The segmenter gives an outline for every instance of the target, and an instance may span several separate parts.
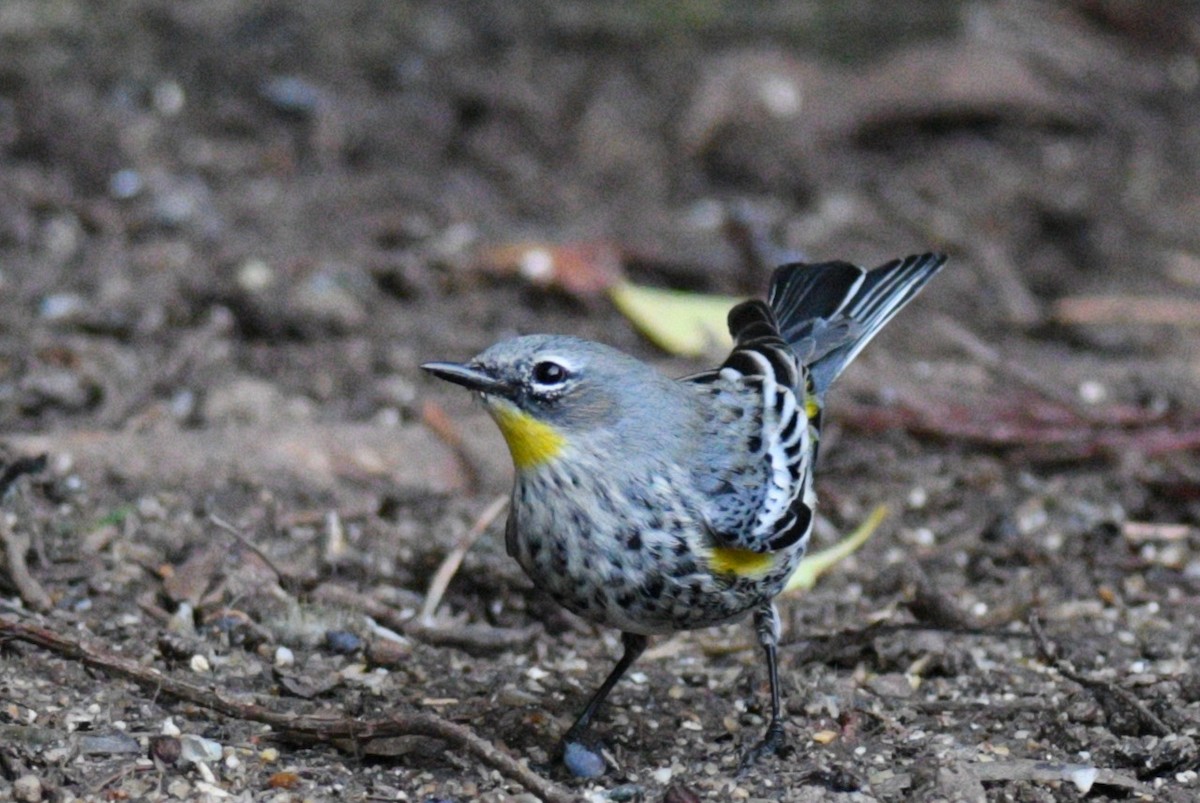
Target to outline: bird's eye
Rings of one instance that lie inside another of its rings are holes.
[[[568,375],[567,369],[558,363],[551,361],[542,361],[534,365],[533,370],[533,378],[538,384],[548,386],[560,384],[565,381]]]

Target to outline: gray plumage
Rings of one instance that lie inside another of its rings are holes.
[[[533,335],[497,343],[464,365],[438,363],[425,366],[430,372],[478,391],[509,441],[517,467],[506,534],[507,548],[538,586],[574,613],[625,632],[625,656],[565,737],[572,744],[581,737],[600,701],[645,645],[646,635],[711,625],[753,612],[770,673],[773,717],[766,738],[748,755],[750,760],[778,747],[782,732],[775,650],[779,624],[772,603],[802,558],[811,532],[816,502],[813,479],[825,392],[850,361],[944,264],[944,256],[929,254],[892,261],[869,272],[844,262],[786,265],[774,273],[768,302],[747,301],[731,310],[728,323],[736,344],[722,366],[675,381],[613,348],[567,336]]]

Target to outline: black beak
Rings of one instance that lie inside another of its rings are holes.
[[[511,391],[510,384],[495,378],[484,370],[463,364],[444,362],[432,362],[419,366],[424,370],[437,377],[479,392],[502,396],[507,396]]]

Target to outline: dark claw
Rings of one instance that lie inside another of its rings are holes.
[[[776,754],[784,748],[786,740],[782,723],[778,721],[772,721],[769,726],[762,740],[752,747],[744,752],[739,763],[737,775],[742,776],[754,766],[760,759]]]

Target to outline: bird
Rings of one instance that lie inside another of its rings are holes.
[[[428,362],[421,369],[477,393],[506,441],[515,469],[505,536],[506,549],[539,588],[574,614],[621,632],[622,656],[561,739],[562,758],[577,776],[602,775],[606,766],[588,731],[609,693],[656,635],[706,627],[750,617],[765,661],[770,698],[770,718],[763,737],[741,753],[742,772],[786,744],[777,651],[782,627],[774,601],[802,559],[813,528],[817,500],[813,481],[827,390],[857,354],[945,265],[944,254],[926,253],[893,260],[869,270],[844,261],[786,263],[773,271],[767,299],[740,302],[727,314],[733,349],[719,367],[676,379],[613,347],[567,335],[533,334],[502,340],[466,362]]]

